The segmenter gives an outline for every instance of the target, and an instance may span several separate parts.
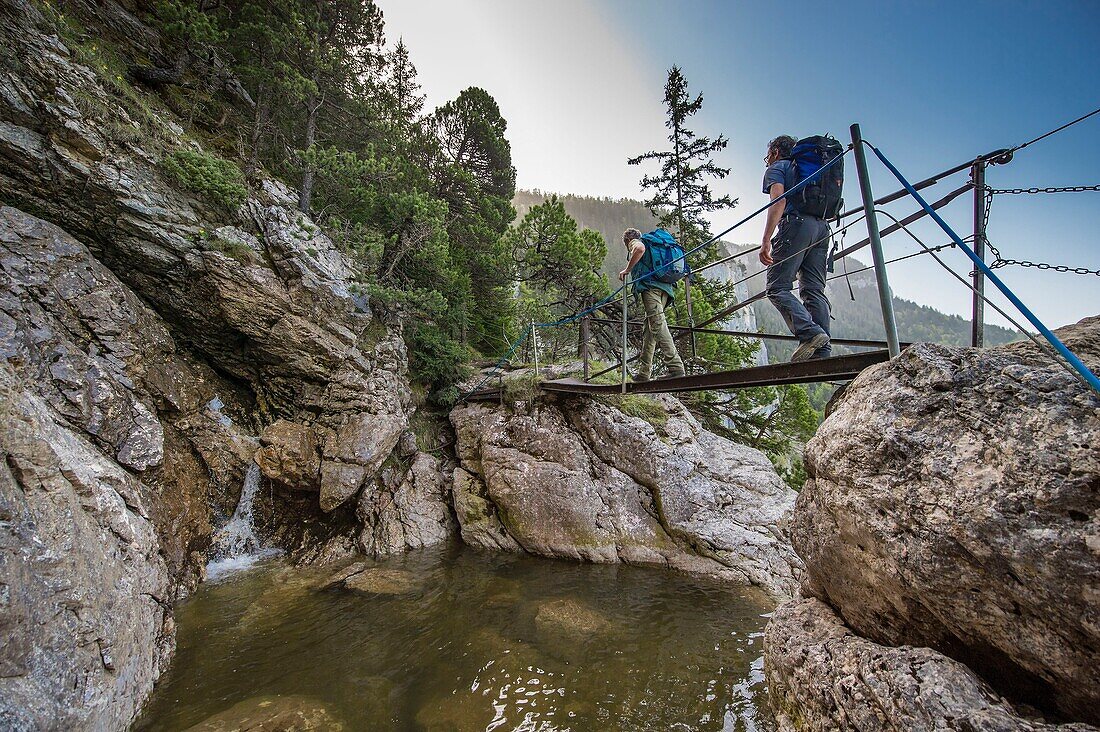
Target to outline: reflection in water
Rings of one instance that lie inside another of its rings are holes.
[[[221,713],[232,716],[242,708],[276,709],[269,699],[281,697],[283,705],[311,706],[327,720],[337,719],[349,730],[771,730],[764,698],[761,646],[769,603],[752,591],[661,570],[611,565],[588,565],[474,551],[454,546],[384,560],[386,583],[366,572],[346,582],[361,591],[321,589],[335,570],[293,569],[276,559],[217,584],[208,584],[178,608],[179,646],[176,659],[135,730],[181,730]]]

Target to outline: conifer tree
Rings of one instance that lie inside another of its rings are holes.
[[[382,14],[371,0],[313,0],[300,7],[300,17],[306,31],[298,36],[306,42],[298,51],[294,60],[306,80],[302,100],[304,116],[301,151],[309,151],[316,142],[319,115],[324,104],[339,101],[381,65],[382,61],[375,48],[382,43]],[[308,158],[302,155],[302,178],[299,195],[299,210],[309,212],[315,175],[315,171]]]
[[[514,278],[519,287],[519,301],[516,326],[519,331],[529,320],[548,321],[578,310],[607,293],[607,278],[599,271],[606,253],[606,244],[599,232],[589,229],[580,229],[556,195],[534,207],[505,233],[503,241],[514,263]],[[544,338],[549,341],[557,340],[567,344],[572,337],[568,330],[545,331]]]
[[[417,71],[410,58],[408,48],[400,38],[397,44],[386,56],[387,80],[384,88],[387,93],[389,110],[392,120],[399,128],[407,131],[418,119],[423,109],[425,98],[420,92],[420,86],[417,80]]]
[[[703,214],[733,208],[738,203],[727,195],[714,198],[707,180],[723,180],[729,173],[729,169],[718,166],[712,156],[726,147],[729,141],[723,134],[714,138],[700,137],[685,125],[702,108],[703,94],[692,97],[688,90],[687,81],[679,67],[673,66],[668,73],[664,96],[671,149],[663,151],[651,151],[627,160],[631,166],[658,160],[661,169],[657,175],[646,175],[641,181],[641,189],[652,192],[645,203],[665,226],[674,226],[680,240],[689,245],[700,242],[710,235],[710,226]]]
[[[430,124],[438,143],[438,158],[433,166],[433,175],[437,186],[436,193],[448,206],[448,231],[454,256],[469,268],[469,303],[477,303],[477,307],[460,315],[459,336],[476,348],[492,352],[497,350],[509,320],[510,284],[509,258],[501,243],[501,237],[515,216],[510,202],[515,190],[516,171],[512,165],[510,144],[505,136],[507,125],[494,98],[483,89],[471,87],[433,113]]]

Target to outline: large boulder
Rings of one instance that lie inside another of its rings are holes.
[[[396,466],[383,470],[373,486],[364,489],[357,511],[364,528],[360,536],[360,546],[366,554],[377,557],[435,545],[446,541],[456,533],[456,526],[450,508],[450,491],[441,459],[422,452],[414,452],[407,467]]]
[[[851,630],[884,646],[927,646],[968,665],[1004,697],[1042,709],[1056,718],[1100,724],[1100,449],[1100,398],[1029,342],[982,350],[915,344],[892,361],[865,371],[847,389],[805,452],[810,479],[799,496],[792,525],[792,540],[807,569],[805,591],[833,606]],[[1058,331],[1066,344],[1095,370],[1100,370],[1100,317]]]
[[[830,607],[817,599],[797,599],[778,608],[767,628],[765,639],[765,664],[770,703],[780,732],[830,732],[837,729],[858,732],[909,732],[915,730],[973,732],[1096,732],[1096,727],[1079,723],[1060,725],[1047,723],[1034,715],[1024,716],[965,665],[929,648],[881,646],[852,632]]]
[[[314,430],[307,426],[284,419],[280,419],[268,426],[260,436],[261,449],[256,453],[255,460],[266,477],[290,489],[309,491],[319,491],[321,463],[319,443]]]
[[[536,554],[594,561],[663,564],[761,586],[782,597],[792,593],[799,564],[786,541],[786,523],[795,495],[782,481],[761,452],[729,442],[702,429],[686,409],[672,397],[656,397],[647,407],[651,420],[629,416],[611,404],[589,399],[531,402],[529,410],[476,404],[463,405],[451,412],[462,470],[455,473],[454,502],[465,541],[493,549],[521,549]]]

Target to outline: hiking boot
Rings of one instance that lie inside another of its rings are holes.
[[[676,370],[671,370],[667,372],[663,378],[667,379],[672,378],[677,378],[685,376],[686,372],[682,369]]]
[[[810,359],[816,351],[824,347],[830,343],[830,336],[823,332],[814,336],[811,340],[801,343],[794,351],[790,360],[792,363],[804,361]]]
[[[637,374],[632,377],[632,383],[642,383],[650,381],[650,377],[647,375]]]

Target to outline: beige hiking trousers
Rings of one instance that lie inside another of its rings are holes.
[[[642,347],[640,357],[640,363],[637,373],[637,380],[648,380],[651,376],[655,350],[659,346],[669,376],[679,376],[685,373],[683,362],[678,353],[666,319],[665,310],[673,300],[663,291],[656,288],[649,288],[641,291],[640,296],[645,313]]]

